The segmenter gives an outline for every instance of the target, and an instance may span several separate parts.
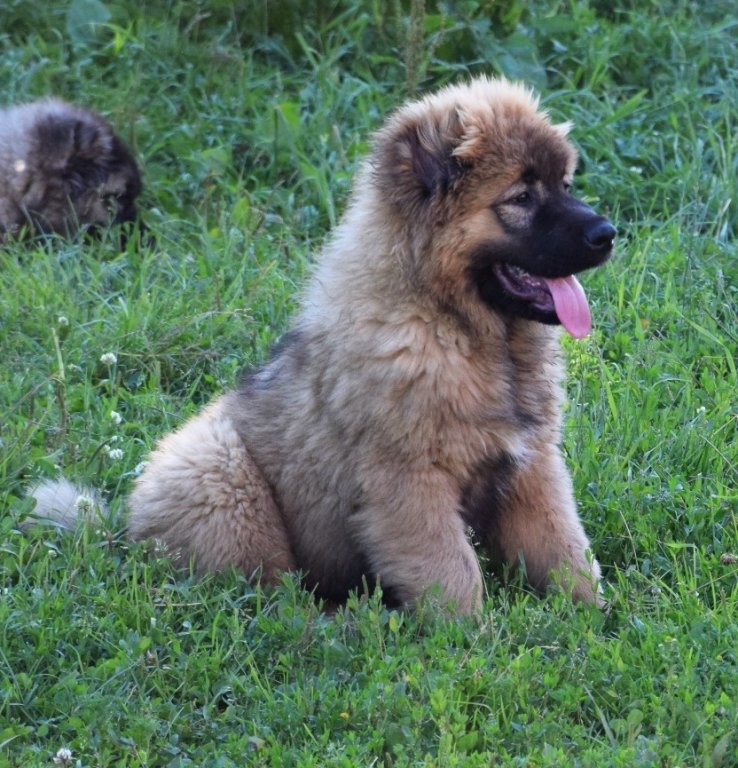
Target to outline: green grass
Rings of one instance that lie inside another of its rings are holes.
[[[732,3],[479,0],[428,5],[420,18],[421,2],[233,2],[75,0],[49,5],[7,0],[0,7],[0,77],[6,102],[52,93],[99,108],[135,147],[145,169],[144,216],[157,245],[66,242],[11,244],[0,253],[0,767],[51,766],[60,747],[72,749],[70,766],[240,766],[738,766],[738,547],[738,213],[738,61],[734,55],[738,18]],[[587,529],[603,567],[610,612],[572,606],[559,595],[539,600],[520,584],[491,582],[482,620],[449,621],[428,605],[417,616],[387,611],[377,598],[356,600],[329,617],[291,580],[269,595],[234,573],[202,580],[185,578],[119,536],[125,494],[153,442],[234,381],[240,368],[261,359],[286,324],[312,256],[341,212],[356,164],[383,115],[412,92],[484,70],[533,82],[557,119],[572,119],[582,161],[578,190],[618,224],[618,252],[608,266],[586,277],[596,331],[584,342],[565,341],[571,365],[565,445]],[[59,471],[100,488],[112,499],[112,519],[71,537],[49,529],[21,535],[16,523],[29,509],[24,488]]]

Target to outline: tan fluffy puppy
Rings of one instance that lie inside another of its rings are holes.
[[[569,192],[577,155],[566,137],[568,126],[553,125],[527,89],[500,79],[479,78],[402,107],[376,135],[373,151],[359,173],[347,211],[319,259],[292,327],[268,362],[158,445],[130,497],[129,533],[135,539],[158,539],[177,557],[209,571],[236,565],[248,573],[260,569],[268,582],[284,569],[301,569],[307,585],[328,599],[340,599],[366,579],[403,604],[414,604],[432,585],[440,585],[444,599],[464,614],[480,607],[484,580],[468,533],[471,528],[493,559],[514,565],[523,561],[530,583],[542,590],[552,583],[567,585],[578,600],[597,601],[599,572],[577,512],[570,477],[560,450],[563,367],[559,347],[560,323],[576,337],[588,333],[590,322],[588,303],[574,274],[603,262],[610,255],[615,228]],[[63,509],[71,501],[61,492],[55,505]]]

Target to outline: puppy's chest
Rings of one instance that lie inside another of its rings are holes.
[[[416,432],[424,444],[415,446],[420,453],[429,453],[432,463],[450,474],[463,489],[476,486],[482,476],[505,474],[526,464],[541,443],[556,442],[558,438],[558,416],[553,393],[515,392],[513,388],[501,385],[488,393],[480,392],[478,397],[463,405],[453,399],[437,401],[434,417],[427,420],[426,430]]]
[[[564,398],[563,381],[565,372],[557,332],[554,336],[548,327],[535,324],[525,324],[522,329],[513,325],[506,348],[511,395],[520,420],[528,423],[531,428],[541,430],[551,427],[558,429],[561,409]]]
[[[521,467],[527,463],[530,457],[542,443],[557,441],[557,425],[546,418],[546,414],[532,414],[529,410],[523,411],[518,402],[509,402],[509,408],[504,410],[492,409],[472,420],[458,419],[447,420],[439,416],[433,440],[437,464],[441,465],[453,475],[461,487],[473,484],[480,473],[480,467],[484,467],[482,474],[486,473],[490,467],[502,466],[506,468]]]

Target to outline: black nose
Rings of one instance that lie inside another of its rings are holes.
[[[616,229],[605,217],[598,217],[591,222],[584,233],[584,237],[587,244],[592,250],[599,251],[608,251],[612,248],[612,244],[616,234]]]

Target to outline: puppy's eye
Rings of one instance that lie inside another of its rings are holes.
[[[519,205],[524,205],[528,204],[531,200],[531,196],[529,192],[525,191],[514,197],[512,200],[513,203]]]

